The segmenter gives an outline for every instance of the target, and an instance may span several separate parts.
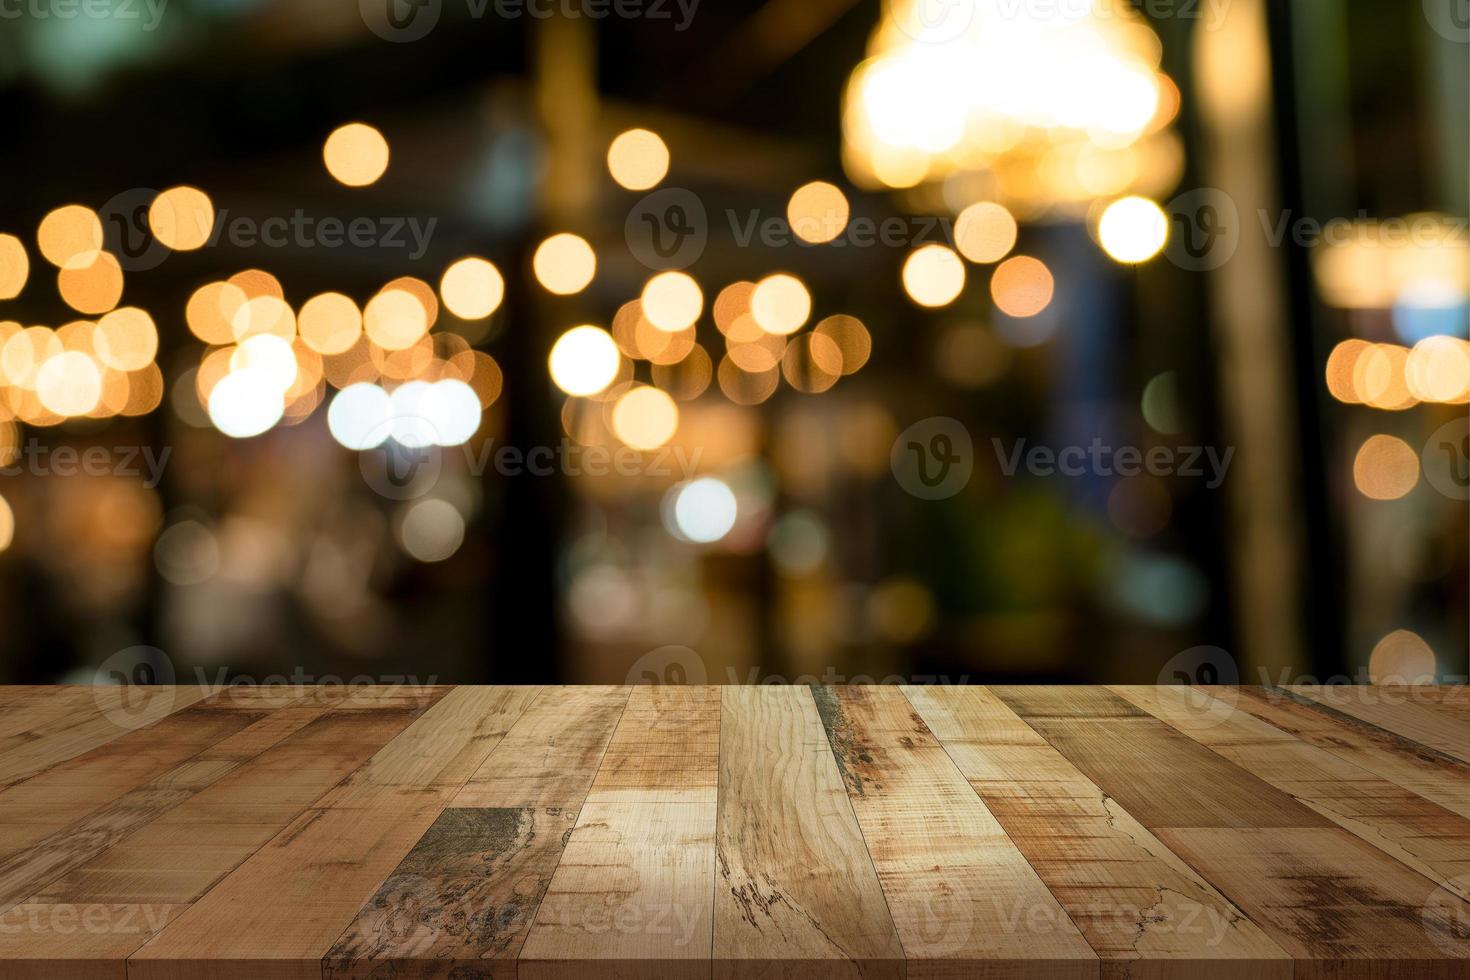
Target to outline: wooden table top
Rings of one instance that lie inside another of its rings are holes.
[[[0,977],[93,980],[269,978],[931,977],[1042,978],[1410,978],[1470,976],[1470,698],[1465,689],[1082,687],[758,687],[678,687],[192,688],[0,688]]]

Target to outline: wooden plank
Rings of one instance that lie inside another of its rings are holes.
[[[1234,702],[1240,710],[1247,711],[1299,739],[1330,752],[1465,817],[1470,818],[1470,765],[1374,726],[1284,690],[1240,689]]]
[[[771,978],[902,977],[904,969],[903,951],[810,692],[803,688],[761,686],[722,688],[720,772],[717,832],[717,880],[713,955],[715,978]]]
[[[601,759],[630,694],[627,688],[602,686],[549,688],[541,693],[507,734],[502,748],[476,770],[452,803],[456,807],[536,807],[580,805],[598,769]]]
[[[63,718],[96,715],[101,710],[90,686],[72,686],[59,687],[9,688],[21,693],[6,704],[0,715],[0,752],[24,744],[21,740],[12,741],[16,737]]]
[[[716,687],[639,687],[632,692],[519,957],[518,970],[521,980],[573,980],[591,973],[612,978],[682,980],[711,976],[719,742],[720,694]]]
[[[321,977],[323,957],[357,918],[363,905],[434,822],[461,785],[455,780],[482,760],[474,754],[463,755],[468,744],[488,756],[496,746],[496,736],[535,694],[535,689],[511,689],[512,697],[501,697],[495,689],[452,690],[424,713],[402,708],[335,709],[393,716],[417,715],[402,744],[394,737],[366,765],[379,781],[358,784],[352,793],[308,810],[216,885],[129,959],[128,980],[167,980],[278,977],[290,980]],[[418,726],[441,734],[437,747],[424,745]],[[438,755],[445,768],[406,763]],[[394,785],[397,779],[428,780],[428,785]],[[475,718],[474,725],[452,722],[445,715]]]
[[[1112,980],[1159,980],[1184,976],[1207,980],[1290,980],[1294,971],[1288,955],[1254,923],[1035,732],[991,692],[981,687],[905,687],[903,691],[1015,844],[1069,914],[1102,961],[1101,975]]]
[[[486,806],[447,808],[341,934],[323,960],[327,977],[366,977],[383,968],[401,977],[440,976],[450,963],[494,977],[515,977],[515,962],[596,772],[602,749],[609,743],[627,695],[627,690],[549,688],[540,692],[518,689],[525,709],[486,755],[456,772],[475,771],[474,797]],[[557,746],[568,746],[569,772],[556,774],[557,761],[545,762],[545,779],[530,779],[523,786],[501,777],[506,772],[528,773],[527,757],[555,760]],[[470,798],[467,787],[456,795],[459,800]],[[599,748],[589,759],[591,745]]]
[[[1462,762],[1470,762],[1470,725],[1464,719],[1414,700],[1407,689],[1360,686],[1302,686],[1290,686],[1290,691],[1363,721],[1451,756]]]
[[[1264,782],[1246,773],[1109,691],[1093,688],[1029,688],[997,686],[990,690],[1146,827],[1167,826],[1209,827],[1330,826],[1330,822]],[[1080,703],[1076,714],[1067,714],[1072,690]],[[1111,716],[1098,715],[1106,704],[1117,704]]]
[[[1285,792],[1339,826],[1463,898],[1470,898],[1470,821],[1326,751],[1305,743],[1248,713],[1215,701],[1223,710],[1201,711],[1196,700],[1201,693],[1180,687],[1114,687],[1114,691],[1230,761]]]
[[[282,709],[256,727],[259,745],[232,738],[207,751],[207,758],[228,760],[232,768],[210,785],[35,894],[37,900],[77,903],[116,903],[183,906],[193,902],[224,876],[231,872],[415,719],[415,711],[400,709],[369,711],[303,705]]]
[[[182,911],[182,907],[145,905],[29,903],[15,907],[0,917],[0,975],[9,980],[127,980],[126,956],[154,935]]]
[[[1013,843],[900,690],[893,687],[817,687],[813,695],[905,953],[909,978],[964,978],[993,972],[1016,978],[1097,978],[1099,960],[1071,919]]]
[[[151,727],[133,730],[0,791],[0,823],[7,831],[0,838],[0,857],[12,856],[125,797],[219,742],[268,718],[273,708],[240,709],[233,697],[221,696],[205,701],[163,719]]]
[[[1298,959],[1295,976],[1303,980],[1463,980],[1470,972],[1470,942],[1463,925],[1470,920],[1470,907],[1404,866],[1385,858],[1361,840],[1338,829],[1162,828],[1155,832],[1176,852],[1204,873]]]
[[[30,729],[0,740],[0,785],[12,784],[134,731],[145,728],[172,713],[184,710],[205,696],[204,689],[193,687],[142,687],[98,686],[90,689],[92,705],[76,704],[72,713],[48,720]]]
[[[718,687],[644,686],[634,688],[600,765],[587,798],[588,802],[715,802],[717,797],[720,732],[720,697]]]
[[[1285,951],[1310,963],[1297,963],[1295,977],[1464,977],[1464,964],[1453,964],[1455,957],[1470,956],[1470,942],[1446,932],[1445,922],[1461,914],[1470,922],[1470,905],[1328,821],[1319,814],[1145,713],[1142,718],[1038,717],[1024,719],[1088,777],[1240,908]],[[1012,688],[996,688],[1003,701],[1025,704],[1025,695]],[[1357,965],[1362,959],[1397,961],[1402,966]],[[1437,893],[1443,898],[1430,913],[1424,910]],[[1221,814],[1213,817],[1210,804],[1219,803]]]

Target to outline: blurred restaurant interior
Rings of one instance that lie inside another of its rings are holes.
[[[471,683],[986,681],[1095,682],[1464,679],[1470,647],[1470,304],[1470,21],[1455,0],[28,0],[0,9],[0,171],[0,683],[395,678]]]

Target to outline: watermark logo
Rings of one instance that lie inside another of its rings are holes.
[[[1206,271],[1218,269],[1231,259],[1238,248],[1242,231],[1239,210],[1230,196],[1215,188],[1199,188],[1178,195],[1164,207],[1169,221],[1169,237],[1166,254],[1175,265],[1189,271]]]
[[[153,235],[149,221],[150,211],[159,192],[151,188],[133,188],[121,192],[110,199],[98,211],[104,234],[104,248],[115,257],[125,272],[146,272],[164,263],[171,251]]]
[[[888,15],[898,29],[913,40],[927,44],[945,44],[955,41],[967,32],[976,19],[976,0],[887,0]]]
[[[359,0],[359,11],[365,25],[376,35],[386,41],[397,43],[409,43],[424,39],[437,25],[442,13],[442,0]]]
[[[139,645],[126,648],[110,656],[99,665],[94,676],[94,698],[103,716],[120,729],[131,730],[146,726],[165,714],[172,708],[176,693],[173,663],[163,651],[151,646]]]
[[[658,648],[638,658],[630,667],[627,673],[625,683],[632,685],[668,685],[675,686],[692,685],[696,686],[708,684],[707,665],[697,652],[688,647],[672,645]]]
[[[1470,417],[1459,417],[1439,427],[1427,440],[1421,455],[1422,468],[1426,479],[1435,489],[1448,498],[1460,501],[1470,500]]]
[[[961,422],[949,417],[934,417],[919,421],[903,431],[894,442],[890,455],[890,465],[896,480],[910,495],[927,500],[939,500],[954,496],[968,485],[974,466],[974,450],[969,432]]]
[[[1430,940],[1440,951],[1455,957],[1463,957],[1470,948],[1470,889],[1470,875],[1462,875],[1448,880],[1447,885],[1441,885],[1428,897],[1421,910],[1421,919],[1424,930]]]
[[[432,445],[406,445],[391,438],[375,449],[359,453],[359,468],[366,485],[385,499],[397,501],[413,500],[426,495],[436,486],[443,471],[443,453],[439,447]]]
[[[1423,12],[1428,23],[1435,32],[1447,40],[1458,43],[1470,43],[1470,0],[1422,0]]]
[[[634,258],[648,268],[661,271],[687,268],[702,256],[708,243],[709,231],[708,217],[702,201],[694,192],[683,188],[665,188],[646,195],[633,206],[625,222],[625,240]]]
[[[1178,688],[1182,693],[1174,693],[1175,703],[1182,706],[1191,717],[1193,729],[1207,729],[1227,722],[1234,713],[1240,676],[1239,667],[1234,657],[1226,650],[1218,646],[1202,645],[1189,648],[1173,656],[1161,667],[1156,682],[1158,686]]]
[[[1039,445],[1028,445],[1026,439],[1017,440],[1009,449],[1000,438],[993,438],[992,443],[999,468],[1004,476],[1013,477],[1023,469],[1032,476],[1097,477],[1171,476],[1204,479],[1207,489],[1218,489],[1225,480],[1235,453],[1234,446],[1219,450],[1214,447],[1196,446],[1154,446],[1146,449],[1136,446],[1112,446],[1095,437],[1088,445],[1075,444],[1057,448]]]

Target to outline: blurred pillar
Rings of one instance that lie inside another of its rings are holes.
[[[1299,475],[1298,412],[1291,382],[1287,288],[1278,256],[1259,227],[1258,211],[1279,207],[1271,98],[1271,62],[1264,0],[1238,0],[1225,6],[1223,21],[1209,29],[1195,29],[1195,58],[1204,150],[1200,170],[1206,185],[1226,194],[1238,212],[1238,244],[1231,258],[1213,271],[1214,323],[1224,431],[1237,450],[1228,490],[1234,540],[1231,557],[1241,649],[1235,652],[1245,682],[1259,683],[1262,669],[1274,680],[1285,670],[1293,676],[1305,665],[1302,583],[1306,557]]]

